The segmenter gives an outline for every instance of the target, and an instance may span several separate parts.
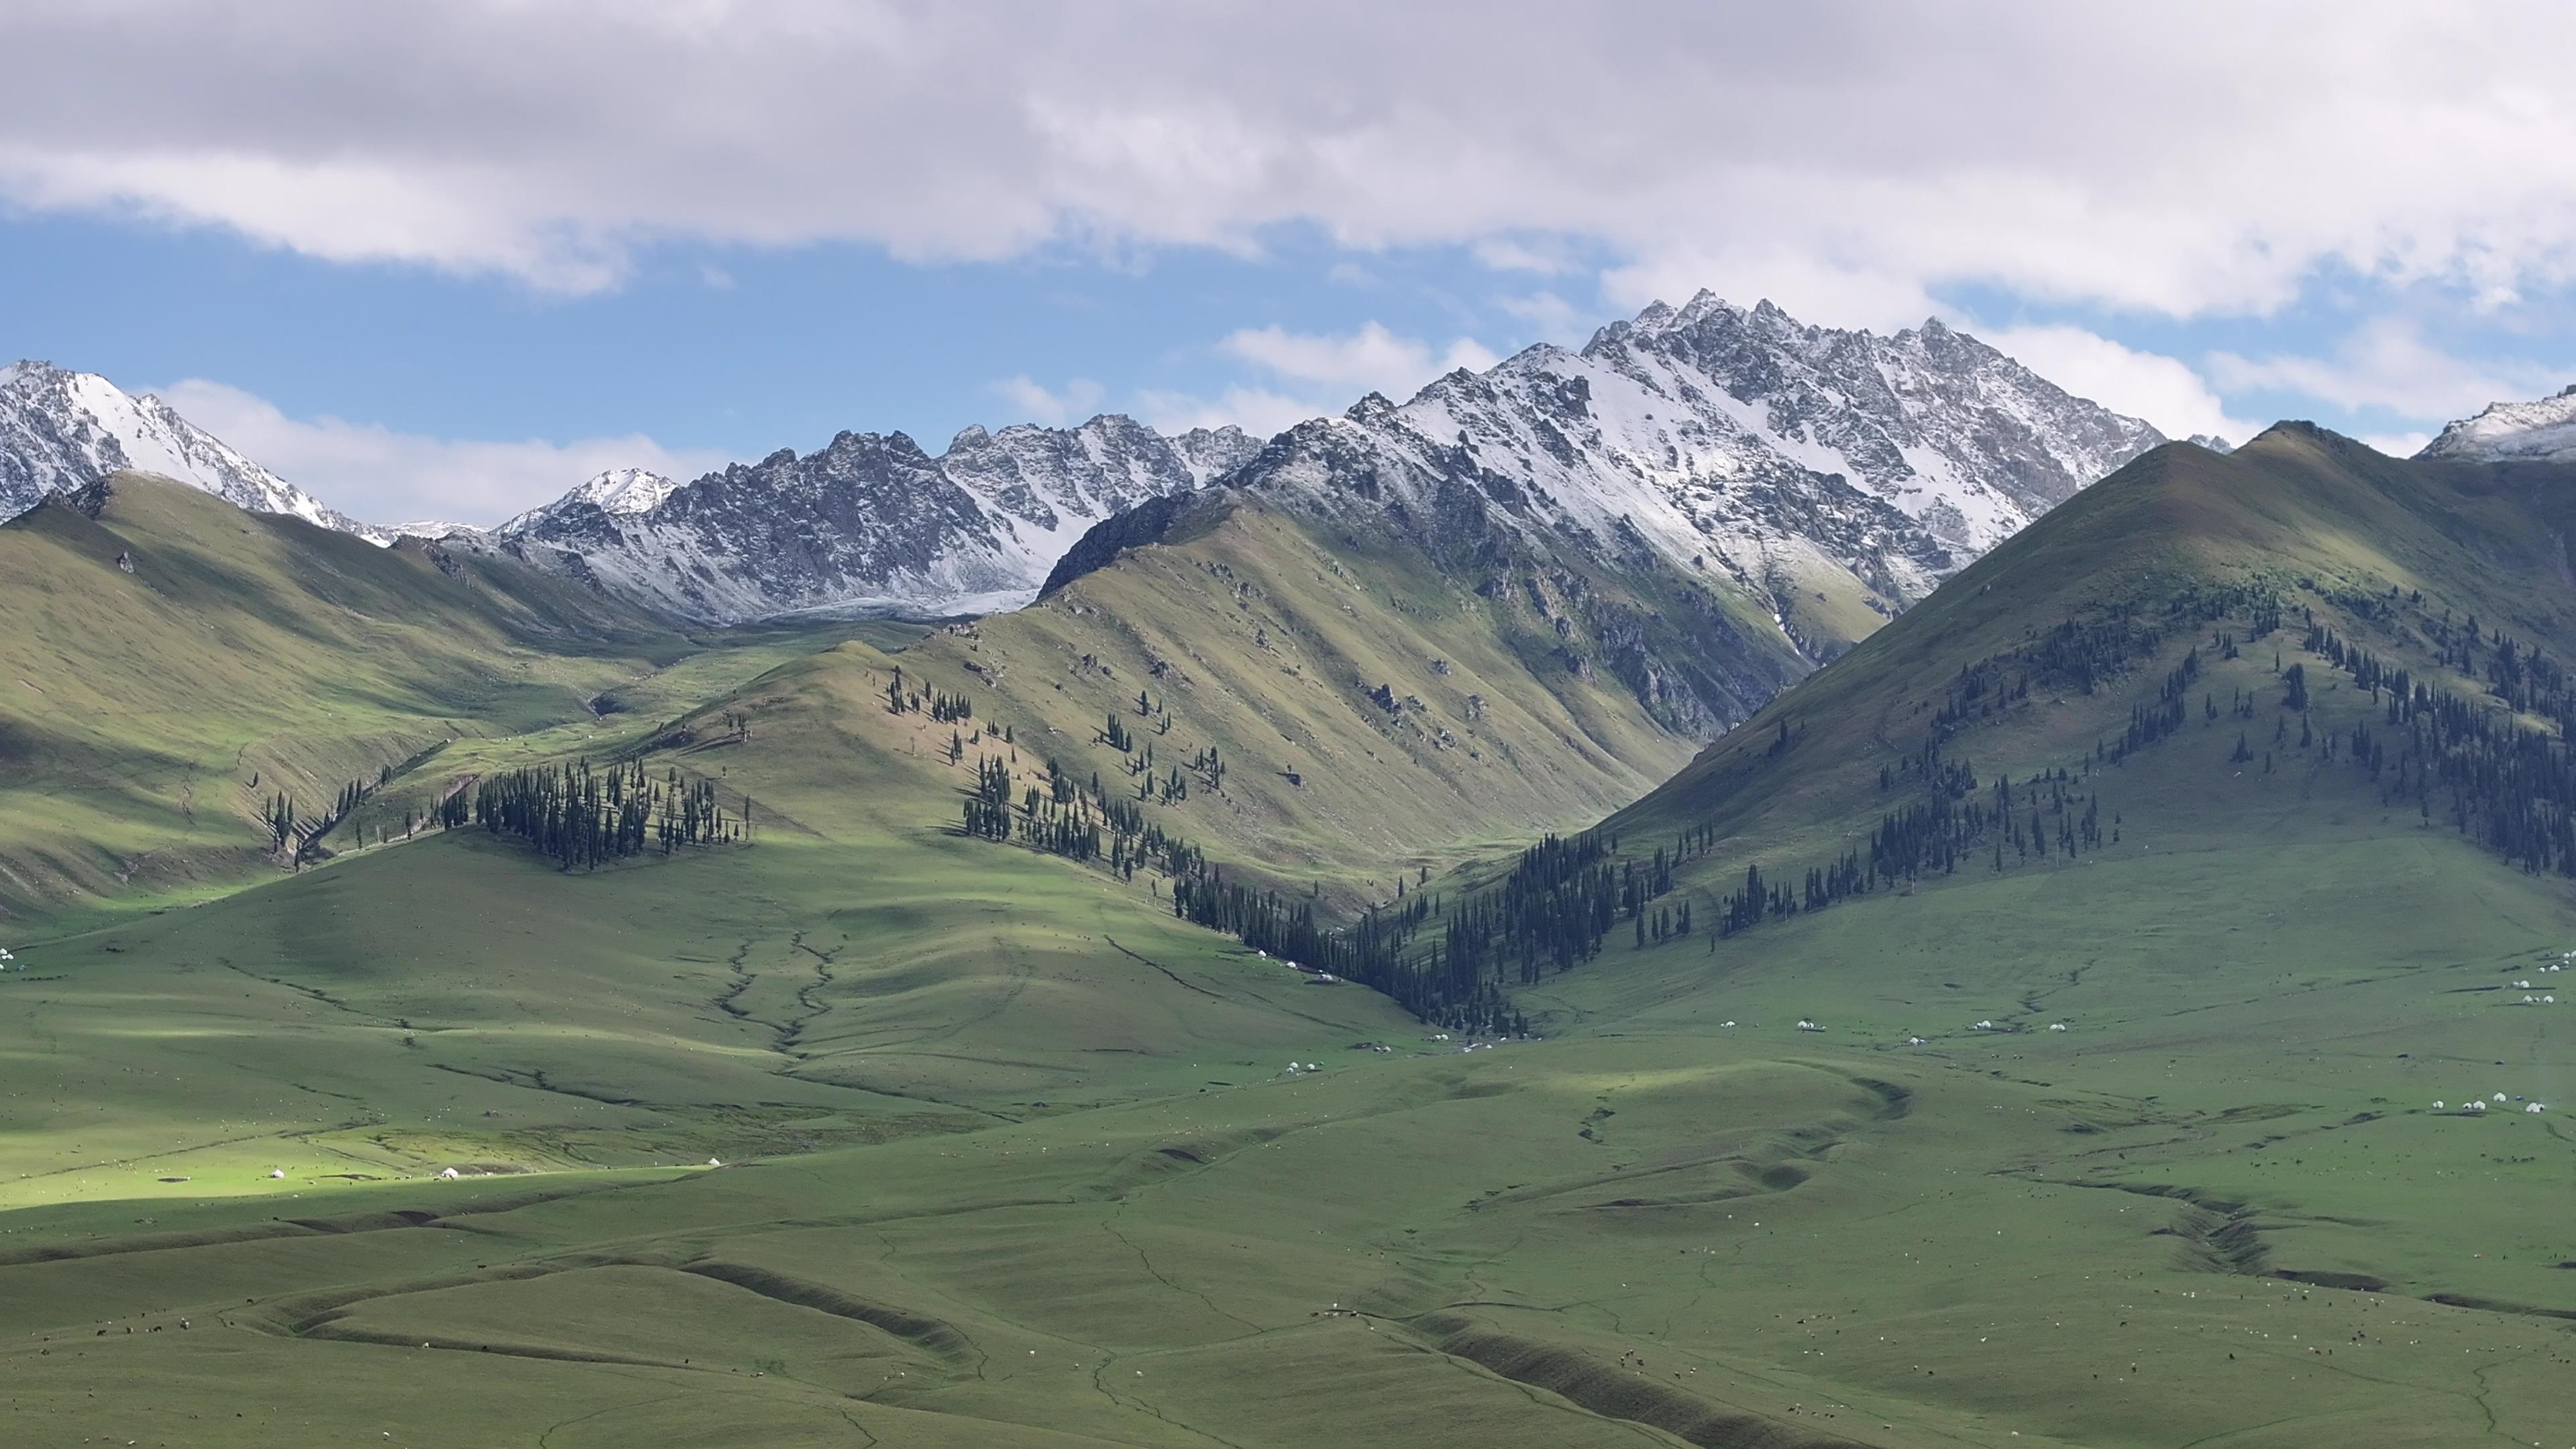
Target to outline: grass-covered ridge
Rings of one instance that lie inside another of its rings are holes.
[[[388,550],[286,517],[245,513],[198,491],[146,475],[123,474],[98,490],[96,513],[51,503],[0,527],[8,625],[0,633],[0,910],[17,919],[86,915],[256,882],[287,861],[265,818],[284,796],[303,836],[324,822],[348,785],[407,775],[453,783],[448,753],[473,742],[557,730],[590,733],[606,711],[688,708],[708,693],[851,630],[751,631],[692,639],[548,572],[409,540]]]
[[[1494,883],[1531,837],[1681,750],[1596,677],[1529,668],[1521,627],[1263,514],[1123,557],[1030,613],[906,640],[779,641],[681,660],[605,717],[467,738],[370,799],[343,829],[362,841],[447,781],[578,759],[633,762],[757,802],[754,839],[575,868],[473,827],[364,850],[204,905],[78,934],[23,935],[1,991],[0,1332],[11,1442],[857,1443],[2087,1446],[2546,1443],[2576,1416],[2576,1279],[2561,1225],[2575,1171],[2569,885],[2452,823],[2425,716],[2388,721],[2393,672],[2543,732],[2557,728],[2531,645],[2560,658],[2576,593],[2550,560],[2555,474],[2404,466],[2307,430],[2281,430],[2227,459],[2169,448],[2085,494],[1787,695],[1613,820],[1615,852],[1560,851],[1538,876],[1668,857],[1648,911],[1693,905],[1693,931],[1639,930],[1624,893],[1589,959],[1501,983],[1544,1039],[1470,1042],[1177,920],[1161,884],[962,833],[980,757],[1038,785],[1047,759],[1126,791],[1119,763],[1153,742],[1160,774],[1221,739],[1228,784],[1149,804],[1153,817],[1339,910],[1465,854],[1484,862],[1429,883],[1445,909]],[[2014,792],[1970,851],[1836,903],[1713,931],[1749,864],[1798,882],[1943,786],[1942,765],[1973,769],[1953,808]],[[2123,734],[2196,650],[2179,725],[2131,745]],[[1487,687],[1519,711],[1471,734],[1440,689]],[[897,669],[911,692],[974,701],[971,718],[889,704]],[[2066,850],[2059,825],[2096,801],[2103,830]],[[2376,698],[2324,633],[2381,663]],[[2362,725],[2385,748],[2375,777],[2347,744]]]

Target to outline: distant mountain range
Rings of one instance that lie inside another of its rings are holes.
[[[1455,371],[1401,404],[1379,395],[1260,443],[1232,427],[1167,435],[1120,414],[1073,427],[966,428],[935,456],[902,433],[844,432],[812,454],[784,450],[685,482],[640,469],[615,469],[489,531],[446,523],[366,524],[337,511],[191,424],[156,396],[128,396],[101,377],[28,361],[0,369],[0,517],[124,467],[162,473],[257,511],[282,513],[383,542],[409,531],[502,551],[678,617],[721,623],[808,611],[966,614],[1025,603],[1084,532],[1146,502],[1225,480],[1323,517],[1391,501],[1398,515],[1435,527],[1440,509],[1469,501],[1593,549],[1645,548],[1773,599],[1793,634],[1798,615],[1858,608],[1883,619],[2068,496],[2164,439],[2152,426],[2072,395],[1977,339],[1934,320],[1891,336],[1806,326],[1767,302],[1743,309],[1704,292],[1679,309],[1660,304],[1602,329],[1579,351],[1537,345],[1482,373]],[[2576,450],[2576,390],[2537,403],[2501,404],[2444,430],[2425,457],[2548,458]]]
[[[100,375],[66,370],[38,360],[0,366],[0,519],[18,516],[55,491],[71,492],[125,468],[160,474],[209,492],[247,510],[290,515],[324,526],[389,542],[394,535],[338,512],[196,427],[155,395],[129,396]]]
[[[1125,416],[1108,414],[1067,430],[1020,424],[995,433],[969,426],[933,457],[906,435],[844,432],[810,455],[785,450],[684,483],[637,470],[606,472],[552,503],[512,519],[487,536],[461,538],[557,568],[664,611],[699,620],[732,621],[803,611],[982,612],[1026,602],[1062,554],[1093,525],[1152,498],[1190,491],[1248,461],[1259,445],[1235,427],[1166,436]]]
[[[2493,404],[2474,417],[2450,423],[2416,457],[2487,462],[2512,461],[2576,462],[2576,385],[2553,396],[2532,402]]]

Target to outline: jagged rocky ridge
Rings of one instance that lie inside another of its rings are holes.
[[[1354,507],[1353,527],[1405,518],[1436,528],[1471,500],[1581,549],[1646,549],[1759,594],[1786,615],[1818,591],[1860,592],[1884,616],[2091,480],[2163,439],[2152,427],[2068,394],[1986,345],[1935,322],[1888,337],[1804,326],[1769,304],[1739,309],[1704,293],[1680,309],[1659,305],[1601,331],[1581,352],[1535,346],[1484,373],[1454,372],[1401,405],[1373,394],[1340,418],[1303,423],[1262,449],[1233,429],[1166,438],[1124,417],[1099,417],[1074,430],[969,428],[935,458],[901,434],[844,433],[817,454],[780,453],[651,496],[645,509],[610,507],[603,495],[630,485],[601,479],[503,528],[500,541],[659,607],[710,620],[834,608],[986,609],[1023,603],[1092,523],[1221,477],[1323,514]]]
[[[1068,430],[1018,424],[995,433],[969,426],[938,457],[927,454],[907,435],[844,432],[813,454],[785,450],[681,484],[632,470],[606,475],[495,530],[491,545],[573,572],[613,592],[686,617],[728,622],[800,611],[984,612],[1025,602],[1062,554],[1091,526],[1150,499],[1190,491],[1247,460],[1259,446],[1238,429],[1196,430],[1168,437],[1127,417],[1109,414]]]
[[[1491,568],[1517,547],[1565,560],[1661,562],[1702,583],[1753,599],[1811,658],[1827,657],[1852,636],[1853,606],[1885,618],[2064,498],[2164,439],[2149,425],[2072,396],[1985,344],[1934,321],[1890,337],[1804,326],[1770,303],[1740,309],[1704,292],[1680,309],[1659,304],[1599,331],[1580,352],[1536,345],[1481,374],[1461,370],[1435,381],[1403,405],[1373,394],[1338,418],[1312,420],[1282,434],[1226,482],[1349,529],[1412,531],[1465,567]],[[1075,563],[1106,558],[1090,548]]]
[[[127,468],[165,475],[252,511],[291,515],[319,525],[390,543],[392,532],[367,526],[327,506],[187,421],[156,395],[130,396],[99,375],[66,370],[41,361],[23,361],[0,368],[0,520],[23,513],[54,492],[73,493]]]
[[[2525,461],[2576,462],[2576,385],[2551,397],[2529,402],[2492,404],[2473,418],[2451,422],[2415,456],[2422,459],[2479,462]]]
[[[1982,343],[1934,322],[1890,337],[1804,326],[1771,305],[1735,308],[1704,293],[1680,309],[1660,305],[1602,330],[1579,352],[1536,346],[1483,373],[1453,372],[1401,405],[1373,394],[1339,418],[1310,420],[1263,447],[1233,428],[1167,437],[1124,416],[1103,416],[1075,428],[966,428],[936,457],[903,434],[843,433],[811,455],[785,450],[684,483],[639,469],[613,470],[489,532],[406,525],[558,569],[624,598],[690,618],[726,622],[809,610],[975,612],[1024,603],[1088,528],[1136,506],[1229,478],[1282,504],[1353,527],[1485,530],[1550,538],[1568,561],[1643,551],[1752,598],[1812,654],[1827,653],[1862,620],[1898,611],[1947,573],[2160,437],[2147,425],[2070,396]],[[129,466],[167,473],[243,504],[390,539],[316,502],[149,399],[129,399],[99,378],[21,363],[0,389],[0,496],[22,510],[45,492]]]

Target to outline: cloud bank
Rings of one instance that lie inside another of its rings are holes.
[[[1000,8],[889,0],[541,0],[446,7],[50,0],[0,10],[0,196],[25,208],[116,213],[217,228],[321,258],[501,274],[569,293],[614,286],[661,239],[766,245],[855,240],[919,259],[1010,257],[1037,249],[1193,245],[1255,252],[1269,227],[1313,226],[1347,247],[1466,244],[1491,268],[1536,278],[1569,268],[1567,237],[1609,257],[1609,300],[1624,306],[1713,284],[1846,324],[1893,325],[1925,316],[1933,289],[1961,283],[2171,316],[2272,309],[2322,266],[2395,282],[2436,278],[2494,308],[2576,273],[2576,108],[2560,60],[2576,48],[2576,10],[2523,2],[2447,10],[2397,3],[1889,6],[1837,0],[1806,6],[1640,0],[1607,25],[1596,12],[1531,0],[1279,6],[1179,0]]]
[[[296,419],[255,394],[219,383],[193,379],[155,390],[187,419],[306,491],[363,520],[386,523],[435,521],[488,526],[562,493],[603,470],[638,466],[685,480],[722,466],[728,460],[715,452],[670,450],[642,435],[556,443],[543,440],[485,441],[435,438],[331,417]]]

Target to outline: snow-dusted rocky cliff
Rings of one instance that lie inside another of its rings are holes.
[[[1469,503],[1531,528],[1593,541],[1594,552],[1641,547],[1697,570],[1716,570],[1785,610],[1828,580],[1859,584],[1873,610],[1893,612],[2078,489],[2165,439],[2149,425],[2072,396],[1983,343],[1934,321],[1890,337],[1804,326],[1767,302],[1746,310],[1703,293],[1682,309],[1659,305],[1598,332],[1580,352],[1534,346],[1483,373],[1452,372],[1401,405],[1373,394],[1339,418],[1310,421],[1282,435],[1230,481],[1275,497],[1364,513],[1396,502],[1408,518]]]
[[[2576,385],[2553,396],[2532,402],[2494,403],[2474,417],[2451,422],[2416,457],[2470,461],[2576,461]]]
[[[803,610],[974,612],[1015,605],[1032,594],[1059,557],[1093,524],[1152,498],[1191,490],[1248,459],[1259,445],[1236,429],[1196,430],[1170,438],[1124,416],[1110,415],[1065,430],[1020,424],[994,432],[969,426],[939,456],[928,455],[907,435],[844,432],[810,455],[786,450],[682,484],[633,470],[606,474],[494,531],[493,544],[576,573],[609,590],[692,618],[738,620]]]
[[[252,511],[286,514],[388,543],[392,533],[364,525],[328,507],[184,419],[156,395],[130,396],[97,374],[69,371],[38,360],[0,366],[0,520],[28,510],[53,491],[71,492],[115,472],[130,469],[166,475]]]

